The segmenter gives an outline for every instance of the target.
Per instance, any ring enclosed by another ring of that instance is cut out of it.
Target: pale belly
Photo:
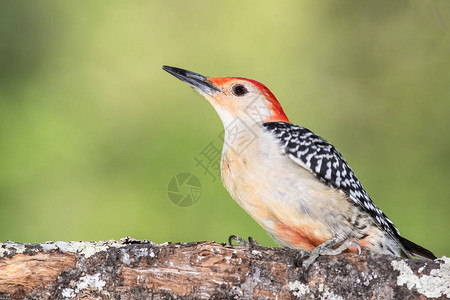
[[[283,154],[276,142],[263,144],[262,140],[270,141],[270,139],[256,139],[243,151],[239,154],[230,149],[224,151],[222,158],[221,174],[224,185],[236,202],[251,216],[276,240],[281,244],[293,248],[310,250],[322,243],[336,236],[348,236],[354,233],[347,217],[353,214],[356,209],[346,196],[338,191],[325,185],[319,181],[308,171],[300,166]]]

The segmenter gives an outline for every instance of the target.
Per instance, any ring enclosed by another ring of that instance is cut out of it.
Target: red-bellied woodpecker
[[[400,256],[403,252],[408,258],[413,256],[435,260],[433,253],[400,236],[399,231],[387,217],[373,202],[340,153],[329,142],[307,129],[290,123],[278,101],[266,86],[256,81],[239,77],[216,78],[206,77],[196,73],[173,67],[163,66],[164,70],[190,85],[210,102],[219,115],[225,128],[224,143],[221,162],[221,174],[224,185],[235,201],[251,216],[280,244],[291,248],[310,251],[309,258],[303,261],[303,271],[307,269],[319,255],[334,255],[346,250],[350,252],[360,251],[361,247],[375,252]]]

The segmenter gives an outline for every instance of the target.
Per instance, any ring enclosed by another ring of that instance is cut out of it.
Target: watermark
[[[250,128],[245,121],[238,117],[236,117],[222,132],[219,136],[220,139],[223,139],[224,145],[239,155],[255,140],[257,136]]]
[[[212,141],[205,146],[194,159],[196,163],[196,167],[200,167],[203,171],[203,175],[210,177],[213,183],[220,176],[221,168],[221,158],[222,150],[221,152],[222,145],[218,142],[223,142],[224,146],[238,155],[242,154],[245,150],[257,137],[257,136],[241,118],[237,117],[218,135],[218,141]],[[232,161],[225,156],[223,160],[229,163]]]
[[[202,168],[204,176],[209,176],[214,183],[220,175],[221,169],[221,154],[222,143],[227,150],[235,152],[239,157],[259,136],[252,130],[251,125],[263,122],[269,118],[272,114],[266,101],[259,96],[255,96],[243,110],[244,115],[236,117],[232,122],[225,126],[224,130],[218,135],[218,142],[212,141],[205,146],[194,159],[196,166]],[[230,162],[226,156],[222,160]]]
[[[190,173],[180,173],[173,177],[170,181],[167,188],[167,192],[169,200],[174,204],[179,207],[188,207],[192,206],[197,203],[201,196],[202,192],[202,187],[199,179],[194,175]]]
[[[204,171],[203,175],[207,175],[211,177],[214,183],[218,174],[220,177],[220,162],[221,150],[215,145],[213,141],[211,141],[199,154],[198,156],[194,157],[194,159],[196,162],[196,167],[201,167]]]
[[[247,105],[245,109],[244,110],[245,114],[255,123],[259,123],[264,121],[268,119],[272,114],[272,113],[267,104],[266,100],[260,97],[255,96],[251,103]]]

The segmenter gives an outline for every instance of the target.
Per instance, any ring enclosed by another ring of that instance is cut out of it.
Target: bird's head
[[[266,122],[282,121],[289,122],[281,106],[275,97],[267,87],[256,81],[244,78],[236,77],[208,77],[189,71],[175,67],[163,66],[163,69],[179,79],[187,83],[208,100],[216,110],[220,117],[225,127],[237,118],[250,125]]]

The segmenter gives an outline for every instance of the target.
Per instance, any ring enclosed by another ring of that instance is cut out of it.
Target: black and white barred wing
[[[384,230],[394,237],[398,237],[399,233],[395,226],[377,206],[373,202],[357,178],[340,153],[329,143],[319,136],[307,129],[290,123],[282,122],[269,122],[262,125],[273,134],[279,141],[286,155],[299,165],[313,174],[322,182],[333,188],[337,188],[344,193],[357,205],[369,213]]]

